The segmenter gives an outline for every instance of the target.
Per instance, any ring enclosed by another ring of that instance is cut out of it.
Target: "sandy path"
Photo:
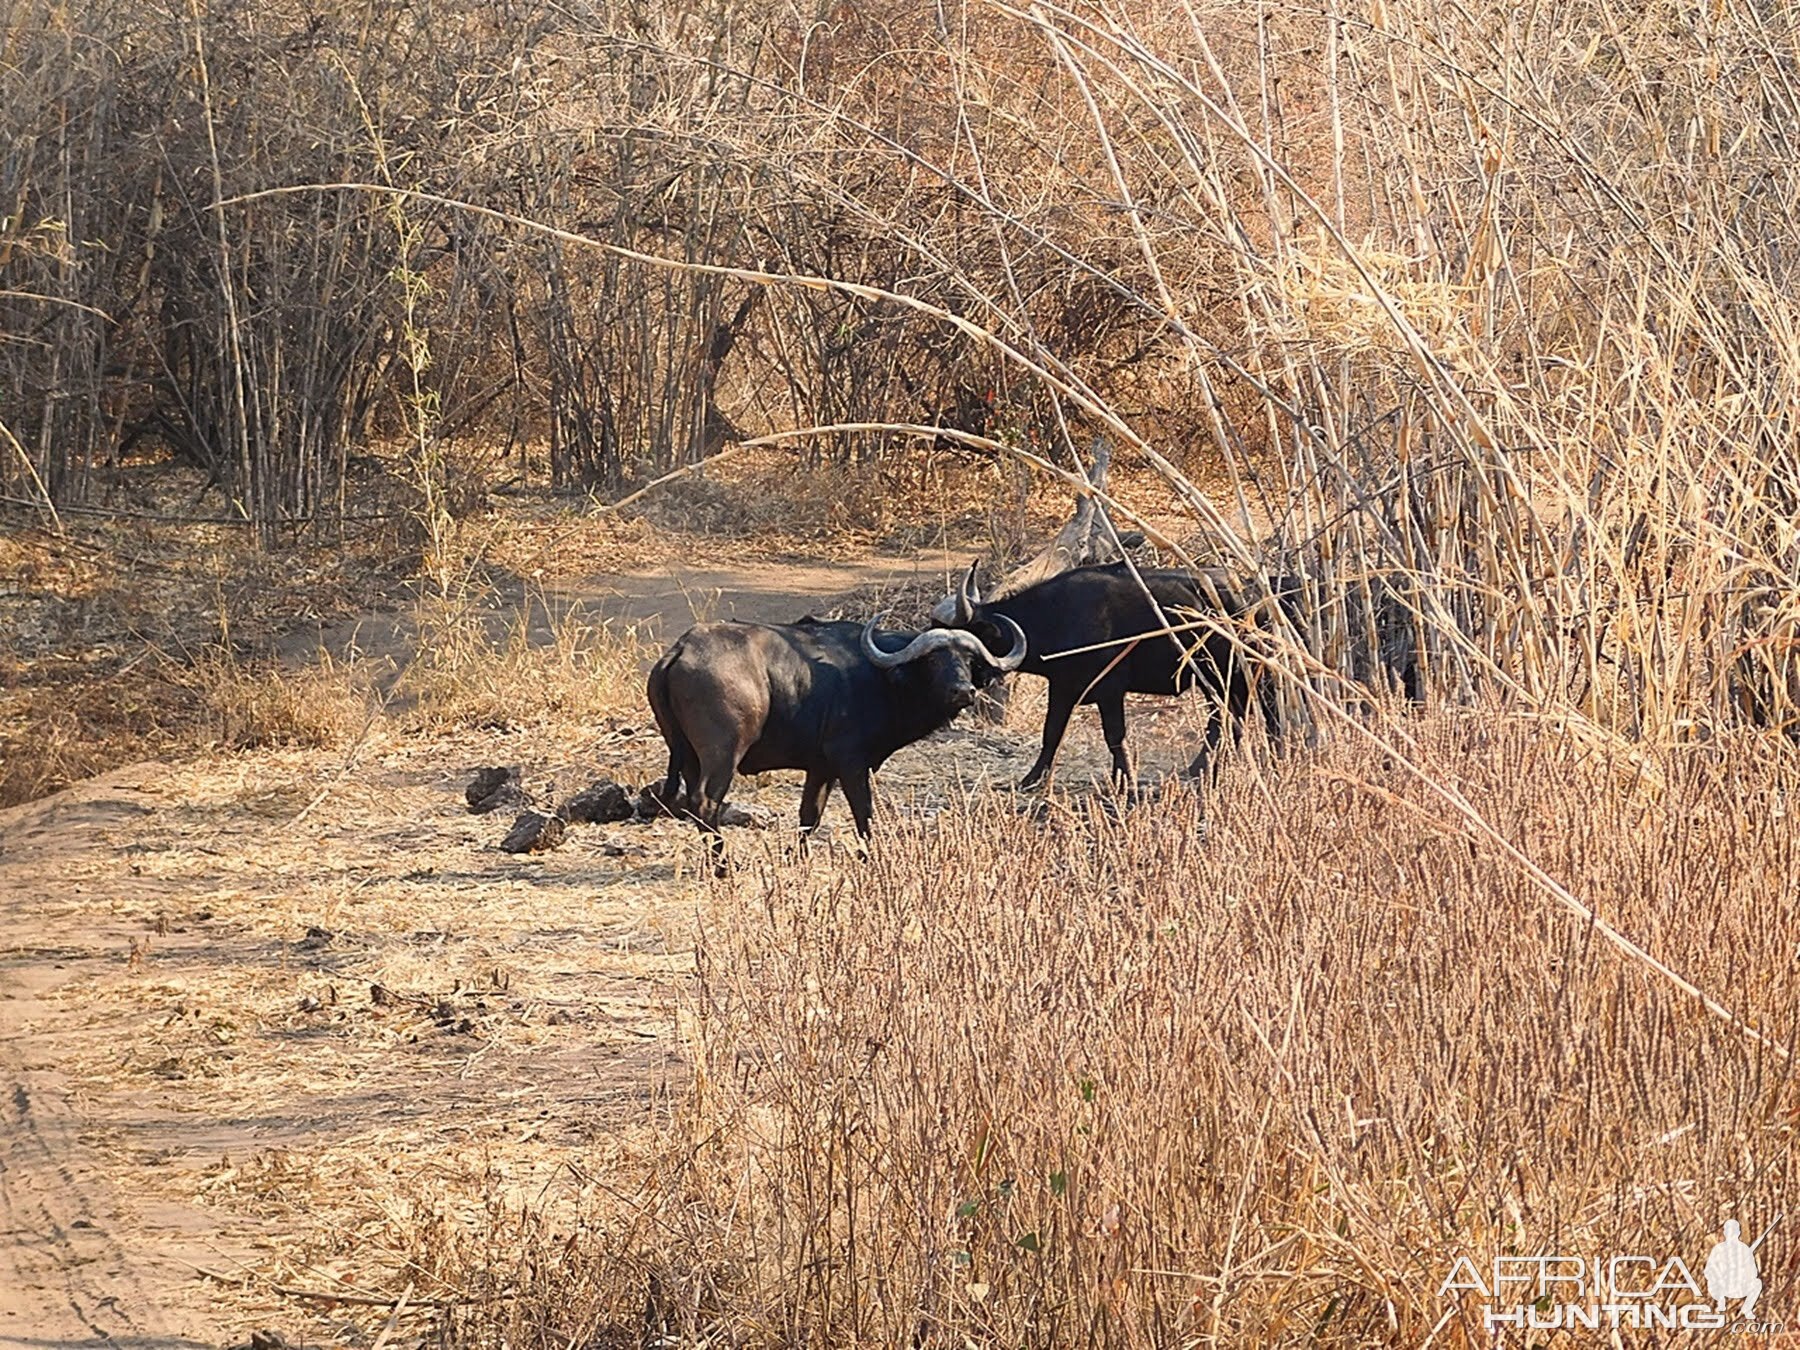
[[[119,1201],[87,1141],[59,1061],[66,1034],[54,995],[129,950],[132,934],[104,915],[53,917],[51,893],[56,875],[107,850],[106,834],[152,810],[144,782],[160,768],[151,764],[92,780],[55,797],[4,813],[0,857],[0,1347],[193,1344],[180,1330],[187,1319],[159,1296],[188,1234],[166,1226],[180,1215],[161,1215],[165,1229],[153,1245],[130,1251],[115,1235]]]
[[[514,583],[487,604],[476,606],[498,638],[526,613],[536,636],[547,634],[550,619],[577,609],[590,621],[606,620],[637,628],[649,641],[666,644],[695,622],[725,618],[754,622],[789,622],[811,612],[822,616],[874,607],[903,611],[921,596],[936,597],[946,587],[941,566],[922,557],[898,558],[873,557],[843,561],[815,562],[671,563],[637,571],[564,577],[543,585]],[[306,663],[323,651],[339,662],[350,652],[403,665],[417,644],[412,611],[403,606],[292,631],[272,645],[283,661]]]
[[[0,1346],[238,1344],[265,1326],[297,1342],[326,1340],[386,1315],[384,1308],[295,1299],[280,1289],[401,1289],[417,1222],[458,1221],[494,1193],[537,1194],[582,1145],[645,1127],[652,1103],[680,1073],[672,1002],[699,889],[676,871],[692,840],[673,824],[587,829],[552,856],[519,860],[493,848],[510,818],[469,816],[459,796],[468,765],[492,759],[570,770],[553,742],[491,732],[479,737],[369,743],[358,774],[297,820],[342,755],[270,751],[183,766],[138,765],[0,815]],[[590,727],[573,757],[598,772],[637,773],[637,738]]]

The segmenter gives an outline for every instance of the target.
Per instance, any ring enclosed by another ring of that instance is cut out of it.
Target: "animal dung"
[[[746,827],[758,829],[768,829],[774,822],[773,814],[764,808],[756,807],[744,807],[727,802],[721,812],[719,823],[722,828],[735,827]]]
[[[637,790],[608,779],[598,779],[550,812],[527,808],[517,815],[499,848],[510,853],[538,853],[557,848],[568,839],[568,826],[642,822],[679,814],[660,799],[661,779]],[[535,800],[519,787],[520,767],[481,769],[468,789],[472,812],[484,813],[509,802],[508,794],[517,793],[512,803],[530,808]],[[775,818],[767,809],[724,804],[719,823],[722,827],[768,828]],[[613,841],[600,845],[602,856],[623,856],[627,850]],[[476,804],[477,788],[486,788],[488,793]]]
[[[640,819],[650,820],[675,814],[675,809],[663,800],[661,793],[663,780],[659,778],[646,784],[641,788],[636,801],[636,813]]]
[[[476,769],[474,777],[465,790],[465,798],[472,814],[485,814],[503,807],[517,807],[531,805],[532,799],[522,786],[521,778],[522,772],[520,766],[495,766]]]
[[[519,815],[500,845],[501,850],[511,853],[538,853],[555,848],[563,841],[566,831],[565,822],[557,816],[547,816],[538,812],[528,811]]]
[[[625,787],[609,780],[599,780],[566,801],[555,814],[565,822],[574,823],[601,824],[628,820],[637,813],[637,804]]]

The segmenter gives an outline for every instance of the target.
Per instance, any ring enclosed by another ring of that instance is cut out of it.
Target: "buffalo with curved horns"
[[[880,615],[866,623],[808,620],[782,626],[722,621],[695,626],[677,640],[651,670],[648,681],[649,702],[670,754],[662,796],[665,806],[691,814],[722,861],[718,822],[734,774],[798,768],[806,774],[800,810],[802,830],[816,827],[833,783],[841,783],[860,835],[871,833],[871,773],[896,751],[942,728],[974,701],[979,687],[1026,662],[1026,635],[1003,617],[991,627],[1010,647],[999,656],[974,634],[957,628],[935,627],[922,632],[881,633]]]
[[[1226,721],[1238,733],[1253,694],[1250,670],[1239,647],[1223,632],[1200,629],[1170,635],[1165,630],[1207,616],[1228,621],[1244,616],[1252,606],[1224,570],[1132,569],[1123,563],[1073,568],[992,602],[983,603],[976,583],[977,559],[957,590],[933,607],[932,620],[983,634],[1003,624],[1023,631],[1029,644],[1022,670],[1047,678],[1049,688],[1040,755],[1019,786],[1035,786],[1050,769],[1076,706],[1097,704],[1116,781],[1130,783],[1124,705],[1126,693],[1176,695],[1198,684],[1215,705],[1203,746],[1188,769],[1194,777],[1203,773],[1221,739]],[[1271,736],[1277,731],[1272,703],[1264,701],[1263,711]]]

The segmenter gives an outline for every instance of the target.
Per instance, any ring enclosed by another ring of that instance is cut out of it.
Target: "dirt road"
[[[698,891],[679,866],[689,839],[672,824],[588,830],[546,859],[515,859],[493,848],[507,820],[468,816],[459,795],[470,762],[495,758],[568,771],[550,744],[373,742],[355,773],[307,809],[337,766],[320,754],[268,753],[184,766],[136,765],[0,817],[0,1346],[241,1343],[260,1326],[311,1340],[370,1314],[278,1291],[399,1289],[428,1210],[478,1209],[486,1193],[545,1185],[569,1149],[647,1125],[649,1105],[677,1073],[672,996]],[[575,752],[590,764],[636,771],[636,737],[600,730]]]
[[[518,582],[500,588],[483,610],[495,636],[508,632],[521,615],[528,616],[534,636],[546,636],[554,620],[576,609],[588,618],[635,627],[651,642],[668,643],[696,621],[723,619],[757,622],[790,622],[810,612],[822,616],[877,607],[903,611],[924,596],[936,597],[946,585],[941,569],[920,558],[867,558],[827,562],[672,563],[630,572],[566,576],[543,584]],[[296,628],[273,645],[277,655],[287,662],[306,662],[323,652],[340,662],[353,652],[364,658],[387,658],[402,666],[416,647],[416,615],[398,608],[338,619],[324,626]]]
[[[94,894],[81,880],[109,850],[109,834],[154,813],[159,765],[146,765],[88,782],[48,800],[5,813],[0,858],[0,1346],[192,1344],[193,1320],[164,1297],[167,1286],[191,1283],[190,1272],[173,1268],[203,1225],[184,1225],[179,1212],[145,1212],[128,1235],[120,1235],[121,1201],[87,1134],[62,1063],[76,1020],[61,998],[65,992],[116,964],[138,936],[111,906],[98,909],[83,902]]]

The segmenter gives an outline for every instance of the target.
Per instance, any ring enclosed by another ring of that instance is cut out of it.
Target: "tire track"
[[[34,1347],[49,1341],[68,1346],[169,1341],[166,1325],[132,1273],[126,1252],[102,1226],[88,1185],[77,1171],[81,1151],[75,1122],[55,1094],[35,1093],[14,1064],[0,1066],[0,1347]]]
[[[158,766],[140,766],[81,785],[46,801],[0,813],[0,1350],[38,1350],[104,1346],[151,1350],[198,1345],[172,1333],[163,1310],[141,1276],[145,1253],[132,1251],[114,1233],[122,1216],[119,1198],[81,1136],[84,1122],[74,1111],[54,1059],[59,1008],[49,998],[59,987],[100,967],[107,944],[120,945],[127,939],[103,921],[53,933],[28,918],[23,900],[54,896],[65,877],[45,847],[72,821],[78,838],[92,840],[97,827],[146,813],[135,779]]]

